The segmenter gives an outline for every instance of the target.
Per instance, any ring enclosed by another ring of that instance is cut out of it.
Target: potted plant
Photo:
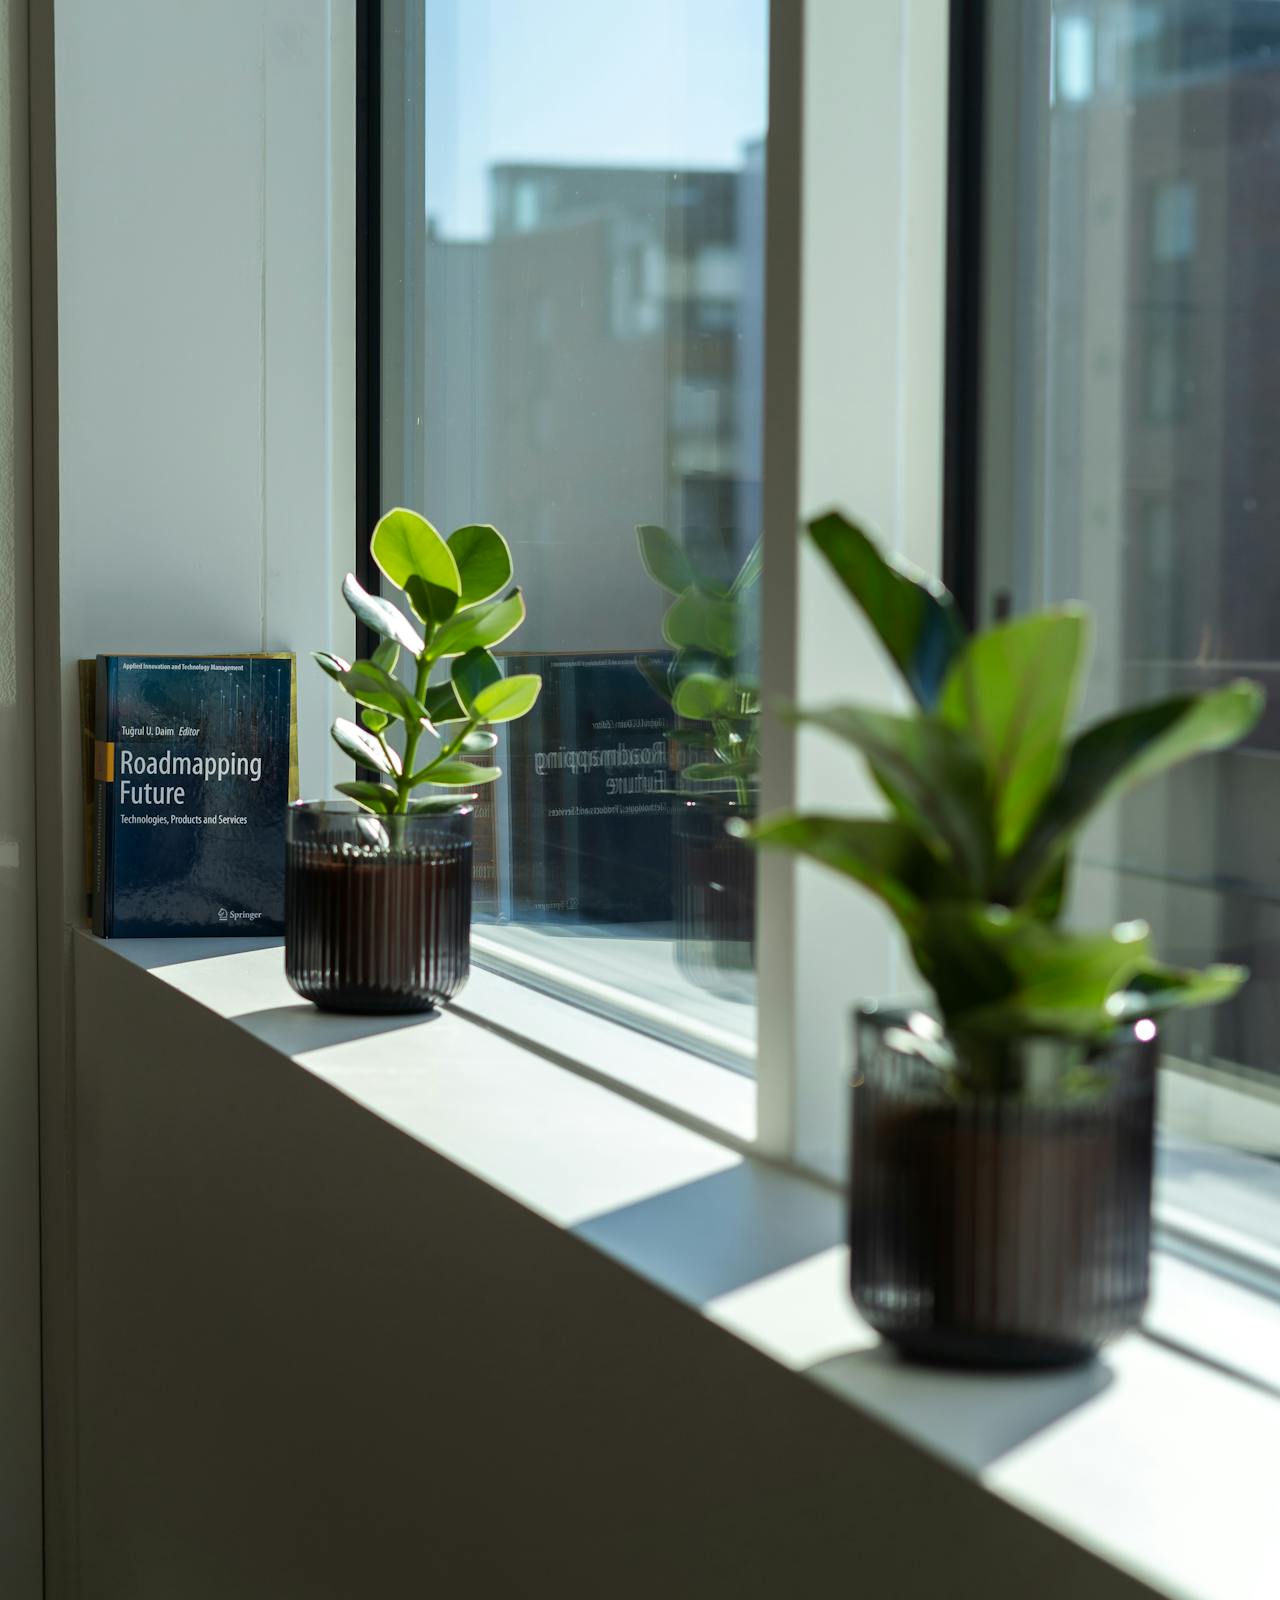
[[[880,817],[792,814],[768,817],[749,830],[756,844],[799,852],[851,877],[884,901],[900,925],[933,1004],[858,1009],[849,1209],[852,1295],[866,1320],[909,1356],[973,1364],[1047,1364],[1080,1359],[1139,1318],[1147,1295],[1157,1022],[1164,1010],[1226,1000],[1248,976],[1240,967],[1179,970],[1158,963],[1144,923],[1082,933],[1062,923],[1073,845],[1096,807],[1192,755],[1229,746],[1252,728],[1264,704],[1261,690],[1248,680],[1123,711],[1071,736],[1075,696],[1088,651],[1088,616],[1068,605],[968,634],[947,591],[882,554],[860,528],[834,512],[809,524],[813,541],[880,637],[915,703],[909,715],[845,705],[790,714],[852,745],[865,759],[889,810]]]
[[[471,809],[475,787],[497,780],[501,770],[483,762],[498,741],[491,727],[526,714],[542,686],[538,674],[506,676],[490,651],[522,624],[526,608],[518,586],[498,597],[512,578],[511,554],[504,538],[489,525],[465,526],[445,539],[416,512],[395,508],[380,519],[372,535],[371,554],[387,582],[405,595],[413,620],[388,598],[367,593],[350,573],[341,590],[352,611],[381,641],[369,659],[353,662],[319,651],[314,659],[354,699],[359,720],[336,719],[331,735],[342,750],[374,775],[335,786],[349,803],[308,803],[289,808],[286,847],[286,976],[296,991],[325,1009],[362,1012],[423,1012],[458,993],[469,972],[471,891]],[[408,684],[396,674],[403,655],[411,660]]]
[[[641,558],[652,579],[674,596],[664,618],[664,636],[674,651],[667,661],[647,656],[636,660],[641,674],[681,721],[669,736],[677,748],[678,786],[673,796],[676,964],[688,979],[707,991],[735,1000],[749,997],[754,969],[755,873],[749,850],[725,828],[729,819],[754,819],[758,792],[759,746],[759,695],[756,675],[757,601],[754,592],[762,568],[759,541],[736,572],[702,552],[695,560],[664,528],[646,524],[637,528]]]

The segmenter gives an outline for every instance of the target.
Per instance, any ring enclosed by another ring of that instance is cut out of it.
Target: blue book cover
[[[94,932],[107,937],[273,934],[284,931],[284,813],[297,781],[293,656],[97,657],[94,702]]]

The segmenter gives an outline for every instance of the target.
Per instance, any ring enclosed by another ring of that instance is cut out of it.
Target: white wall
[[[35,753],[33,713],[29,240],[27,164],[27,7],[21,0],[0,2],[0,1019],[0,1365],[0,1593],[8,1600],[35,1600],[41,1592],[41,1484],[37,1056],[35,934]]]
[[[165,652],[327,648],[345,620],[332,603],[353,548],[353,261],[329,248],[335,236],[352,238],[354,0],[58,0],[56,30],[62,654],[67,737],[64,744],[65,838],[73,860],[77,834],[74,662],[100,651]],[[299,670],[303,790],[320,793],[328,784],[328,682],[308,660]],[[317,639],[314,618],[332,615],[336,632]],[[65,906],[74,916],[78,884],[67,883]]]
[[[47,1596],[77,1594],[77,1081],[74,1069],[68,925],[82,917],[80,758],[76,660],[103,651],[353,650],[354,631],[337,592],[354,543],[354,0],[58,0],[32,10],[34,332],[37,707],[42,726],[63,730],[41,753],[40,930],[40,1109]],[[305,658],[298,677],[303,792],[323,793],[330,783],[328,680]]]

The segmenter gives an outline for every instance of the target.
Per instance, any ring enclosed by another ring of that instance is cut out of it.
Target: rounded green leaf
[[[349,669],[350,663],[341,657],[331,653],[318,651],[313,653],[313,657],[322,670],[331,678],[336,680],[340,678],[341,674]]]
[[[399,754],[391,747],[385,748],[371,733],[346,719],[338,718],[331,727],[331,735],[340,748],[358,764],[366,766],[390,776],[398,776],[402,769]]]
[[[431,641],[429,651],[432,659],[460,655],[477,648],[488,648],[501,642],[519,627],[525,617],[525,606],[520,588],[514,588],[502,600],[479,605],[459,613],[439,630]]]
[[[677,685],[672,703],[677,715],[695,720],[709,720],[736,707],[733,686],[729,680],[706,673],[695,673],[686,678]]]
[[[672,593],[680,595],[694,584],[694,573],[683,549],[666,529],[655,525],[638,525],[637,534],[642,562],[653,580]]]
[[[736,607],[732,601],[691,588],[677,599],[666,614],[663,626],[664,635],[673,646],[709,652],[722,659],[730,659],[736,654],[738,639],[738,623]]]
[[[422,781],[448,786],[475,785],[491,783],[501,776],[501,768],[483,766],[461,759],[450,759],[432,767],[424,772]]]
[[[391,719],[387,714],[379,710],[368,707],[363,707],[360,712],[360,720],[367,729],[376,734],[384,730],[388,725]]]
[[[451,679],[458,698],[466,709],[470,709],[478,692],[502,680],[502,670],[495,658],[485,648],[475,648],[458,657],[452,664]]]
[[[468,525],[458,529],[450,535],[447,542],[457,564],[461,579],[461,605],[471,606],[496,594],[510,581],[513,571],[510,550],[504,537],[490,525]]]
[[[460,749],[469,754],[482,754],[491,750],[497,745],[497,735],[486,729],[473,729],[463,737]]]
[[[404,508],[395,508],[384,515],[375,527],[371,541],[371,552],[379,568],[395,586],[403,590],[410,576],[415,575],[429,583],[457,594],[461,592],[461,580],[456,561],[446,542],[432,525],[418,513]]]
[[[459,595],[453,591],[430,582],[412,573],[405,583],[405,592],[414,613],[425,625],[438,626],[449,619],[459,606]]]
[[[353,781],[335,784],[335,788],[338,792],[354,800],[367,810],[375,814],[384,815],[390,811],[396,799],[395,791],[386,786],[365,781]]]
[[[357,618],[382,637],[394,640],[416,657],[421,654],[424,647],[422,638],[393,603],[381,597],[368,594],[352,573],[347,573],[342,586],[342,595]]]
[[[471,707],[472,713],[484,722],[498,722],[512,720],[526,714],[536,702],[541,686],[541,677],[536,674],[521,674],[504,678],[481,690],[475,697]]]
[[[428,690],[423,702],[430,721],[436,726],[465,719],[466,712],[451,682],[447,681],[431,686]]]

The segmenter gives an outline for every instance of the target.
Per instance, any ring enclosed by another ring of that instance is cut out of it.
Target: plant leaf
[[[504,537],[490,525],[468,525],[458,529],[450,535],[447,542],[456,562],[461,578],[461,605],[471,606],[496,594],[512,579],[512,560],[509,547]]]
[[[335,787],[338,792],[354,800],[368,811],[378,815],[384,815],[389,813],[397,797],[394,790],[379,784],[363,781],[337,783]]]
[[[820,727],[853,745],[866,757],[874,775],[899,814],[918,834],[950,858],[971,894],[984,896],[991,865],[991,845],[984,773],[979,753],[968,735],[930,717],[896,715],[837,705],[824,711],[785,713],[795,723]]]
[[[343,581],[342,593],[347,603],[358,619],[384,638],[393,639],[416,657],[423,651],[423,640],[396,605],[381,597],[368,594],[359,583],[354,574],[348,573]]]
[[[681,595],[694,584],[694,572],[683,549],[666,529],[653,525],[639,525],[636,529],[641,558],[646,570],[654,581],[673,594]]]
[[[361,723],[372,732],[376,734],[385,730],[391,719],[385,712],[369,707],[362,707],[359,714]]]
[[[479,797],[475,793],[446,796],[431,796],[410,801],[407,814],[416,815],[431,815],[452,814],[464,808],[470,802],[474,801]]]
[[[451,679],[457,698],[465,709],[470,711],[476,696],[479,692],[502,679],[502,669],[487,649],[478,647],[455,659],[451,669]]]
[[[1066,852],[1079,829],[1100,804],[1198,754],[1228,747],[1253,728],[1266,702],[1260,686],[1247,680],[1238,680],[1219,689],[1200,694],[1178,696],[1111,717],[1087,730],[1071,744],[1062,771],[1003,877],[1001,898],[1015,904],[1027,898]]]
[[[501,768],[484,766],[460,759],[450,759],[422,770],[421,776],[415,775],[415,781],[428,782],[445,786],[478,785],[491,783],[501,776]]]
[[[512,720],[526,714],[537,700],[541,686],[541,677],[535,673],[508,676],[482,689],[475,695],[471,708],[472,713],[485,722],[500,722]]]
[[[438,626],[452,617],[459,605],[459,595],[451,590],[430,582],[415,573],[409,575],[405,584],[405,593],[415,614],[425,625]]]
[[[895,819],[862,819],[828,815],[781,813],[756,823],[731,829],[761,846],[794,851],[854,879],[882,899],[910,933],[917,923],[923,897],[937,888],[942,869],[909,825]]]
[[[1216,964],[1202,970],[1169,967],[1151,960],[1130,978],[1124,990],[1112,996],[1108,1004],[1108,1012],[1117,1022],[1156,1016],[1169,1010],[1221,1003],[1235,995],[1249,976],[1248,969],[1237,965]]]
[[[763,547],[762,540],[758,539],[745,559],[730,588],[730,597],[736,599],[751,589],[760,578],[763,567]]]
[[[997,854],[1005,857],[1017,847],[1057,776],[1063,757],[1063,742],[1087,648],[1088,619],[1080,606],[1038,613],[985,631],[969,639],[945,678],[937,707],[941,720],[970,734],[983,756],[991,798]]]
[[[429,687],[423,703],[431,723],[436,726],[465,719],[466,712],[457,695],[451,681],[447,680]]]
[[[668,674],[668,666],[658,658],[650,656],[636,656],[636,667],[646,682],[663,701],[669,705],[672,703],[672,694]]]
[[[322,670],[331,678],[337,680],[343,672],[349,670],[350,664],[344,658],[328,652],[313,652],[313,657]]]
[[[496,745],[498,741],[497,735],[487,729],[473,729],[465,735],[459,748],[469,754],[480,754],[492,750]]]
[[[512,589],[502,600],[481,604],[458,613],[435,634],[428,650],[432,659],[463,654],[475,648],[488,648],[501,642],[519,627],[526,615],[522,591],[518,587]]]
[[[753,761],[714,761],[694,763],[681,770],[681,776],[695,782],[707,782],[755,777],[757,767]]]
[[[389,776],[399,776],[402,770],[400,757],[393,747],[384,748],[376,738],[364,729],[346,719],[338,718],[331,727],[331,735],[340,748],[359,765],[370,767]]]
[[[383,639],[375,649],[370,659],[374,665],[387,674],[393,674],[399,659],[400,651],[400,644],[395,639]]]
[[[809,523],[809,533],[839,579],[864,612],[923,710],[933,710],[949,667],[964,642],[965,631],[953,598],[945,587],[894,557],[885,557],[864,531],[842,514],[832,511]]]
[[[395,508],[384,514],[376,525],[371,538],[371,553],[382,572],[396,587],[403,590],[410,575],[416,575],[427,582],[456,593],[461,593],[461,579],[453,553],[436,529],[422,515],[404,508]]]
[[[370,661],[358,661],[338,680],[347,693],[359,703],[415,724],[420,724],[425,718],[425,711],[412,694],[401,682]]]
[[[732,659],[736,653],[738,641],[738,613],[733,602],[725,598],[708,595],[696,588],[688,588],[672,605],[664,618],[663,633],[668,642],[676,647],[705,651],[721,659]]]
[[[1048,926],[1032,916],[997,907],[940,902],[929,906],[912,947],[922,974],[932,984],[947,1022],[958,1030],[990,1034],[1059,1033],[1093,1037],[1115,1024],[1106,1004],[1149,959],[1149,935],[1145,923],[1126,923],[1099,934],[1070,933]]]
[[[735,691],[729,680],[712,674],[693,673],[677,685],[672,701],[673,708],[678,715],[695,720],[710,720],[735,708]]]

